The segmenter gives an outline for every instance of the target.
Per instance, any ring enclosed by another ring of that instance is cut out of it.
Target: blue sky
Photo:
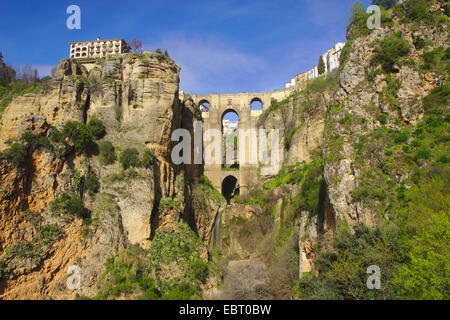
[[[296,74],[308,70],[317,64],[319,56],[339,41],[345,41],[345,29],[348,23],[349,12],[354,0],[233,0],[185,1],[140,0],[114,1],[110,0],[70,1],[0,0],[0,49],[6,62],[15,67],[25,64],[31,64],[37,67],[41,76],[48,74],[58,61],[68,56],[70,41],[95,40],[98,35],[103,39],[123,38],[127,41],[134,37],[142,40],[145,49],[153,51],[157,48],[167,49],[170,55],[182,68],[180,89],[193,94],[264,91],[279,89]],[[81,9],[81,30],[70,30],[66,29],[67,7],[76,3]],[[370,3],[362,0],[366,8]]]

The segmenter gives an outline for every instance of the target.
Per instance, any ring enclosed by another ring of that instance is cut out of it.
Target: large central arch
[[[280,101],[292,94],[296,89],[295,87],[288,88],[270,92],[248,93],[220,94],[196,95],[190,95],[198,107],[206,102],[210,103],[208,112],[202,112],[203,126],[204,131],[211,129],[223,132],[223,116],[229,111],[235,112],[239,118],[239,128],[245,131],[251,129],[258,130],[258,118],[271,104],[272,98]],[[204,174],[209,178],[213,185],[217,190],[221,190],[224,176],[231,174],[237,177],[239,183],[240,195],[244,197],[248,194],[249,187],[258,183],[258,174],[259,164],[249,164],[239,163],[239,171],[223,171],[222,164],[205,164],[204,169]],[[239,153],[247,157],[248,150],[239,150]],[[259,103],[259,108],[254,108],[251,104],[257,102]]]
[[[239,158],[237,141],[238,141],[239,114],[234,109],[230,108],[222,112],[221,123],[222,145],[222,170],[231,170],[229,169],[235,170],[239,169]]]
[[[221,189],[222,194],[225,198],[227,201],[227,203],[230,203],[230,201],[234,196],[239,195],[239,187],[238,180],[235,176],[231,175],[229,175],[224,178],[222,182]]]

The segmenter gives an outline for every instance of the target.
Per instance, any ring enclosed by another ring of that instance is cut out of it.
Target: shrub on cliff
[[[375,50],[371,63],[373,66],[381,65],[385,73],[390,73],[396,70],[394,66],[400,63],[400,58],[404,57],[408,55],[411,49],[408,43],[404,40],[394,35],[386,38],[381,41],[379,45]]]
[[[416,185],[407,190],[404,195],[405,200],[398,212],[399,225],[404,234],[403,241],[407,257],[407,262],[401,265],[395,275],[394,282],[399,287],[399,297],[407,299],[449,299],[450,280],[448,276],[450,269],[449,263],[450,257],[448,246],[450,239],[450,221],[449,210],[450,206],[448,181],[437,175],[426,184]]]
[[[397,267],[402,263],[404,258],[401,251],[400,237],[399,230],[395,227],[388,225],[371,229],[362,224],[356,224],[353,235],[348,228],[341,228],[336,235],[333,246],[333,251],[322,252],[316,261],[321,276],[317,278],[312,276],[301,279],[299,285],[301,298],[306,299],[390,299],[395,298],[395,287],[392,283],[393,277]],[[366,282],[369,275],[365,272],[370,265],[378,265],[382,273],[381,290],[368,290]]]
[[[21,137],[21,139],[27,147],[28,150],[32,152],[33,151],[41,147],[49,149],[51,146],[50,142],[48,138],[44,136],[39,136],[33,133],[34,132],[27,131],[26,133],[25,131]]]
[[[120,155],[119,161],[122,167],[126,170],[131,167],[138,167],[140,166],[139,153],[136,148],[126,148]]]
[[[77,196],[71,196],[67,193],[62,193],[59,197],[55,198],[50,204],[50,211],[55,214],[70,214],[68,215],[84,218],[89,218],[89,212],[84,206],[83,200]]]
[[[149,168],[154,165],[156,161],[156,157],[152,150],[148,149],[145,149],[141,160],[141,165],[145,168]]]
[[[52,128],[49,135],[49,140],[53,143],[65,143],[65,139],[63,134],[56,128]]]
[[[79,155],[83,153],[88,153],[95,148],[93,148],[93,135],[84,123],[79,122],[75,121],[69,121],[64,125],[63,130],[63,135],[71,140],[74,145],[76,153]]]
[[[85,186],[86,192],[87,190],[90,196],[91,194],[91,196],[98,192],[100,188],[100,183],[97,176],[96,175],[93,171],[89,171],[89,172],[86,177]]]
[[[113,164],[117,159],[116,152],[115,154],[115,149],[112,143],[108,141],[102,141],[99,146],[100,157],[100,161],[105,165]]]
[[[27,149],[25,145],[20,143],[13,143],[6,151],[2,152],[0,152],[0,160],[9,162],[15,166],[18,166],[22,164],[25,160],[27,153]]]
[[[102,121],[93,116],[93,118],[92,116],[87,124],[87,128],[91,134],[94,140],[98,140],[104,137],[106,133],[106,130],[104,126]]]

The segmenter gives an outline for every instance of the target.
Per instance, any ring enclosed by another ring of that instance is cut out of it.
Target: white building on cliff
[[[325,67],[325,73],[329,73],[339,67],[340,63],[340,58],[341,52],[345,44],[346,43],[339,42],[334,45],[333,48],[325,52],[322,56],[324,61]],[[297,75],[284,85],[288,88],[307,80],[311,80],[319,76],[318,70],[317,66],[306,72]]]

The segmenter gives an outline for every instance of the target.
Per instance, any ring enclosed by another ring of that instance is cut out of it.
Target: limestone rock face
[[[142,155],[144,150],[151,149],[156,156],[155,164],[148,168],[137,168],[131,177],[117,178],[123,172],[118,162],[106,166],[101,163],[99,157],[86,158],[72,154],[57,158],[54,152],[39,149],[28,152],[24,166],[14,167],[3,161],[0,167],[0,259],[4,259],[11,272],[5,286],[0,287],[0,297],[7,299],[42,299],[47,296],[57,299],[73,299],[76,294],[94,296],[97,292],[96,284],[104,269],[104,262],[128,245],[138,245],[147,250],[156,229],[163,226],[169,228],[177,224],[183,214],[184,206],[160,209],[160,200],[178,197],[184,200],[184,179],[175,187],[175,181],[180,175],[180,169],[173,165],[170,158],[171,142],[170,138],[172,130],[181,126],[181,106],[178,96],[179,68],[173,61],[152,53],[123,54],[106,60],[99,59],[90,72],[75,60],[65,59],[59,62],[52,78],[41,86],[40,93],[16,97],[2,114],[2,125],[0,133],[0,150],[5,149],[8,141],[15,140],[28,130],[39,136],[48,136],[52,125],[60,129],[69,120],[85,122],[94,116],[103,121],[107,134],[103,139],[112,142],[117,149],[135,147]],[[49,210],[49,205],[55,197],[73,188],[77,174],[85,176],[89,170],[95,172],[101,184],[100,192],[92,196],[84,192],[83,201],[94,223],[88,225],[79,218],[70,219],[54,216]],[[32,243],[35,247],[39,242],[38,230],[42,224],[57,224],[63,228],[63,236],[30,260],[9,256],[6,249],[14,245]],[[80,268],[81,286],[80,290],[67,290],[68,269],[72,264]],[[35,220],[28,222],[28,212],[32,212]]]
[[[350,226],[359,221],[371,226],[375,225],[380,217],[377,212],[367,204],[355,201],[352,197],[352,192],[363,185],[361,168],[354,165],[356,154],[354,144],[360,135],[366,135],[383,126],[376,117],[380,113],[392,119],[396,119],[399,114],[406,125],[415,125],[422,119],[423,111],[422,99],[435,87],[439,84],[439,76],[435,74],[427,74],[419,72],[417,68],[405,63],[397,67],[399,72],[394,72],[389,75],[385,74],[377,75],[372,82],[368,80],[369,73],[374,71],[376,67],[370,64],[375,50],[376,42],[394,34],[401,34],[402,39],[410,44],[410,54],[404,59],[410,59],[416,63],[420,62],[420,57],[426,49],[417,49],[414,44],[413,38],[419,36],[431,44],[426,51],[449,43],[446,33],[433,28],[422,26],[413,32],[410,25],[399,23],[398,18],[394,18],[394,26],[373,30],[370,35],[359,37],[351,40],[346,61],[339,74],[339,88],[331,101],[332,105],[339,104],[338,112],[329,113],[327,121],[327,131],[324,137],[324,154],[325,158],[324,175],[328,188],[328,194],[331,206],[337,218],[346,221]],[[383,96],[390,85],[391,89],[398,84],[398,89],[395,95],[395,105],[391,105],[390,101]],[[373,158],[364,159],[366,168],[377,167],[376,154],[383,150],[372,150]],[[391,129],[397,130],[401,128],[393,120],[384,124]],[[347,125],[344,117],[351,119]]]
[[[170,60],[162,60],[158,54],[144,53],[142,54],[131,54],[110,58],[103,63],[99,62],[89,74],[91,86],[90,107],[88,111],[88,116],[95,114],[107,124],[113,126],[120,125],[123,133],[125,131],[128,139],[144,144],[155,150],[158,155],[167,159],[169,155],[167,148],[169,144],[171,131],[178,125],[181,119],[181,110],[178,96],[179,68]]]
[[[19,134],[20,125],[27,117],[34,116],[44,116],[49,124],[59,127],[70,120],[83,121],[88,94],[88,88],[81,78],[87,75],[86,68],[74,60],[64,59],[58,63],[54,75],[51,80],[43,84],[41,90],[38,94],[28,94],[21,96],[15,98],[2,114],[1,120],[2,124],[0,132],[0,151],[6,148],[5,142],[16,139]]]

